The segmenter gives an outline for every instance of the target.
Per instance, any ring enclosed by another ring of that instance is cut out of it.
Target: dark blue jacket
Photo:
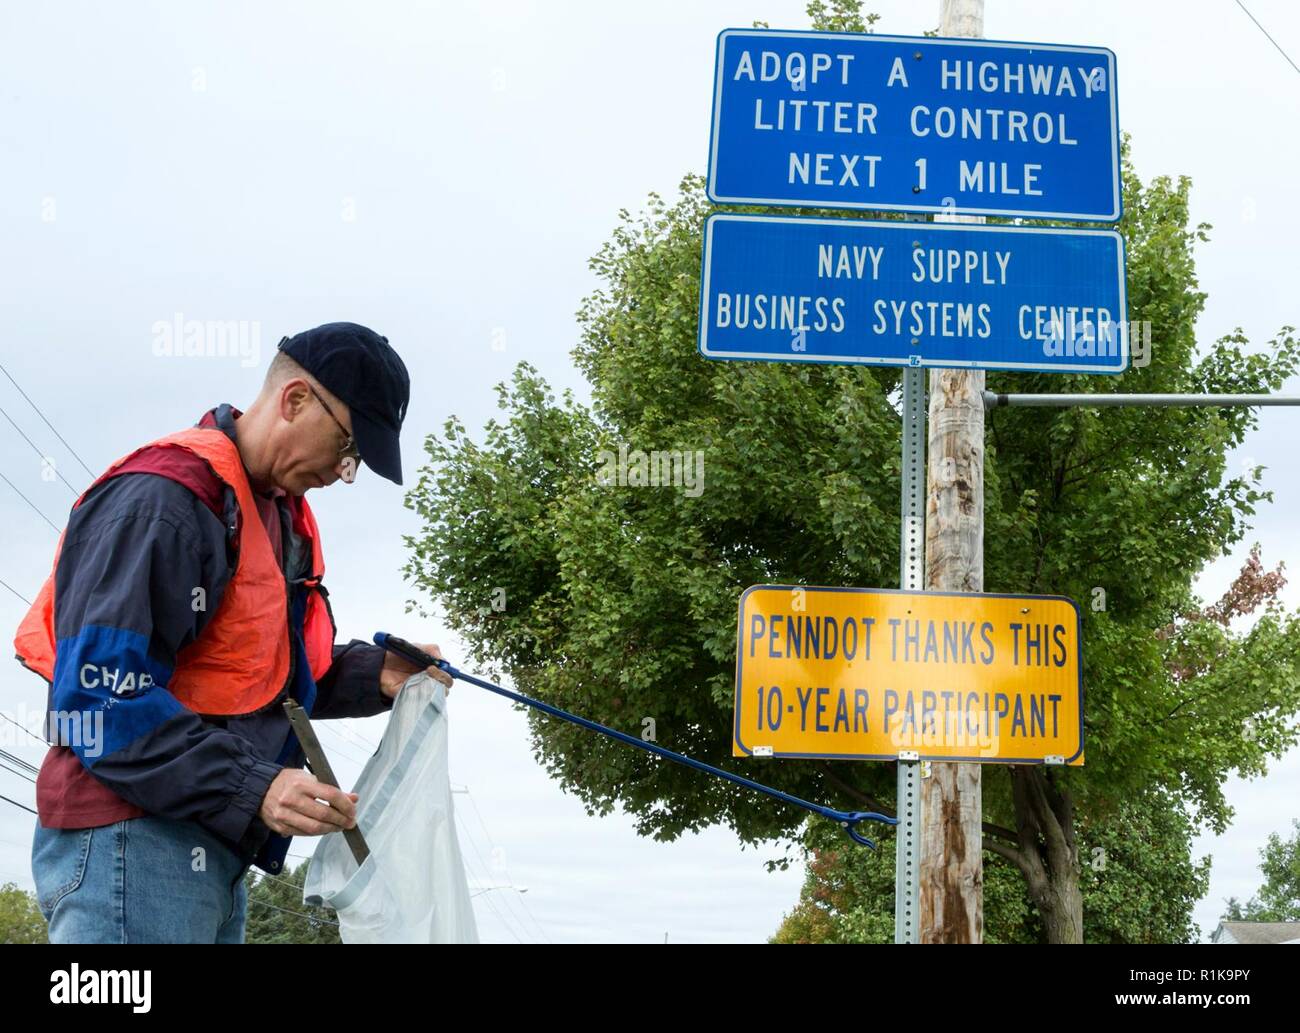
[[[94,707],[104,712],[103,741],[96,756],[75,743],[53,749],[75,751],[82,765],[44,765],[37,801],[92,798],[99,788],[82,786],[75,793],[50,781],[91,777],[116,797],[153,815],[196,821],[229,843],[245,861],[274,874],[282,869],[291,838],[274,834],[257,816],[264,794],[283,766],[303,766],[302,753],[278,702],[263,711],[231,719],[202,719],[164,690],[180,649],[197,638],[217,610],[233,571],[235,529],[239,511],[233,492],[213,475],[198,493],[172,477],[140,472],[120,474],[97,485],[70,515],[55,576],[55,629],[58,656],[49,709],[66,712]],[[294,677],[289,691],[315,719],[370,716],[391,709],[392,701],[379,691],[379,673],[385,654],[379,647],[357,640],[333,648],[333,664],[318,684],[312,679],[301,636],[306,596],[300,584],[310,558],[308,545],[293,532],[289,507],[278,498],[285,573],[289,584]],[[115,695],[104,678],[80,678],[83,657],[106,670],[151,671],[156,685],[148,691]],[[224,404],[206,414],[200,425],[215,425],[234,439],[234,409]],[[239,533],[264,533],[259,525]]]

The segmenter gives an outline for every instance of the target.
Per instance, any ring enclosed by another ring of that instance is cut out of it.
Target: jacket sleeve
[[[258,757],[247,740],[204,720],[180,703],[167,689],[179,650],[195,639],[218,606],[230,575],[223,522],[188,489],[166,477],[136,472],[112,478],[94,490],[70,516],[55,575],[56,661],[51,689],[52,709],[77,715],[82,733],[68,742],[90,774],[126,801],[162,817],[194,820],[234,844],[249,832],[268,787],[282,767]]]
[[[331,666],[317,684],[318,695],[312,711],[312,719],[329,719],[351,717],[365,717],[390,711],[394,701],[380,691],[379,676],[386,653],[381,647],[355,639],[344,645],[334,645]]]

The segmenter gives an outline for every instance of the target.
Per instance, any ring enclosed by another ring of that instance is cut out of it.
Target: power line
[[[0,717],[26,732],[31,738],[45,746],[52,745],[42,738],[37,736],[24,726],[6,714],[0,712]]]
[[[0,760],[0,768],[27,780],[35,786],[36,780],[20,770],[12,767]]]
[[[347,738],[368,749],[372,755],[377,751],[378,747],[353,729],[347,727],[347,722],[332,722],[327,727],[336,732],[341,734]]]
[[[23,595],[2,580],[0,580],[0,585],[5,588],[29,606],[33,605],[30,600],[26,599]]]
[[[34,774],[39,772],[39,768],[24,758],[0,748],[0,757],[11,763],[19,764],[19,766],[27,769]]]
[[[527,939],[530,935],[516,913],[507,906],[503,905],[506,909],[505,913],[498,911],[491,897],[485,897],[484,902],[518,942],[523,942],[516,933],[514,927],[516,923]],[[481,881],[485,887],[492,884],[492,870],[483,858],[460,814],[453,808],[453,813],[474,855],[482,869]],[[471,858],[464,854],[463,861],[467,869],[471,868]]]
[[[476,803],[467,785],[464,792],[469,801],[490,848],[494,852],[500,849],[502,858],[502,870],[513,887],[515,882],[513,875],[504,861],[505,851],[497,846]],[[522,893],[516,893],[516,900],[546,942],[552,942],[544,929],[529,907]]]
[[[266,879],[270,879],[294,887],[297,891],[302,891],[304,887],[296,883],[289,879],[262,871],[258,871],[259,878]]]
[[[260,879],[269,879],[289,885],[301,890],[303,887],[289,879],[258,870],[257,874]]]
[[[513,923],[519,923],[520,929],[524,931],[525,938],[529,936],[515,913],[510,912],[510,922],[502,913],[498,911],[490,895],[484,895],[484,902],[510,934],[520,944],[524,943],[516,933]],[[491,884],[491,873],[478,850],[477,846],[469,835],[459,814],[455,814],[456,818],[465,832],[465,837],[483,869],[482,880],[485,886]],[[464,855],[463,860],[467,868],[471,867],[470,858]]]
[[[34,815],[38,813],[37,811],[5,796],[0,795],[0,799],[12,804]]]
[[[5,417],[19,434],[33,449],[41,459],[43,464],[50,457],[33,442],[17,424],[3,407],[0,407],[0,414]],[[51,463],[51,467],[59,479],[66,485],[76,498],[82,493],[68,482],[59,470],[56,463]]]
[[[247,902],[274,909],[274,910],[302,918],[310,922],[314,922],[338,927],[340,923],[305,913],[284,908],[259,899],[250,897]]]
[[[482,828],[490,849],[494,851],[500,849],[495,842],[467,785],[464,793],[469,800],[481,828]],[[520,892],[517,897],[519,903],[546,943],[552,943],[545,929],[530,909],[524,895]],[[513,885],[515,881],[513,875],[504,861],[504,850],[502,850],[502,868],[509,882]]]
[[[341,744],[337,744],[333,748],[340,755],[364,768],[367,762],[366,760],[359,758],[349,750],[345,749],[342,744],[351,745],[349,741],[344,738],[334,729],[327,724],[318,723],[315,727],[319,727],[324,731],[332,732],[338,739]]]
[[[23,758],[0,749],[0,757],[9,762],[18,764],[19,766],[27,769],[33,774],[37,774],[39,769]]]
[[[7,764],[17,764],[19,768],[24,768],[31,774],[40,774],[40,769],[29,763],[16,754],[12,754],[7,750],[0,750],[0,760]]]
[[[56,525],[29,499],[2,473],[0,473],[0,479],[4,480],[23,500],[30,507],[54,530],[56,534],[61,534],[61,529]]]
[[[1300,66],[1297,65],[1286,52],[1251,13],[1240,0],[1236,0],[1237,4],[1279,52],[1296,71],[1300,73]]]
[[[73,448],[59,433],[45,416],[40,409],[21,387],[3,365],[0,365],[0,371],[4,374],[60,441],[77,460],[92,479],[96,476]]]

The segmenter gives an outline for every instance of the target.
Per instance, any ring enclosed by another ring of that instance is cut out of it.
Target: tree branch
[[[889,817],[896,817],[896,808],[891,808],[875,798],[863,792],[840,778],[825,761],[818,761],[816,767],[838,788],[852,799],[872,810],[884,814]],[[1014,831],[990,822],[982,822],[982,831],[988,835],[1001,837],[1011,843],[1019,843],[1017,835]]]
[[[1073,476],[1067,476],[1062,486],[1063,490],[1074,484],[1086,481],[1100,474],[1121,468],[1128,459],[1124,459],[1113,466],[1104,466],[1084,476],[1077,475],[1099,460],[1106,460],[1114,457],[1113,450],[1099,453],[1087,458],[1084,462],[1076,464],[1071,468],[1067,468],[1067,473]]]
[[[1032,792],[1027,783],[1028,770],[1013,765],[1009,770],[1011,780],[1020,847],[1018,853],[1020,867],[1025,876],[1031,897],[1037,901],[1043,897],[1048,887],[1046,874],[1038,843],[1039,825],[1031,797]]]
[[[998,421],[990,419],[988,423],[993,435],[995,448],[996,448],[1000,457],[1002,453],[1000,436],[998,432]],[[1015,479],[1008,474],[1007,479],[1013,493],[1016,498],[1020,497],[1022,493],[1020,486],[1016,483]]]
[[[982,829],[985,834],[1000,837],[1011,843],[1019,844],[1019,839],[1016,833],[1011,830],[989,822],[982,822]]]
[[[1062,874],[1073,861],[1073,853],[1062,823],[1063,812],[1067,809],[1062,798],[1050,780],[1051,774],[1050,769],[1031,769],[1030,780],[1039,802],[1040,823],[1053,869]]]
[[[986,836],[982,845],[984,850],[994,854],[1012,863],[1028,880],[1031,875],[1020,851],[1012,847],[997,842]]]
[[[1072,863],[1076,852],[1073,820],[1074,808],[1073,796],[1062,773],[1046,767],[1044,771],[1050,786],[1056,798],[1054,809],[1063,839]]]

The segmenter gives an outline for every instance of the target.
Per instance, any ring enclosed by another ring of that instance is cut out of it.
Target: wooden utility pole
[[[984,371],[938,369],[930,373],[926,520],[926,589],[973,592],[983,591],[984,467]],[[981,943],[983,934],[981,769],[979,763],[935,763],[921,782],[921,857],[919,867],[920,925],[919,938],[922,943]],[[941,0],[941,37],[983,37],[983,0]],[[935,222],[984,223],[984,217],[936,214]]]

